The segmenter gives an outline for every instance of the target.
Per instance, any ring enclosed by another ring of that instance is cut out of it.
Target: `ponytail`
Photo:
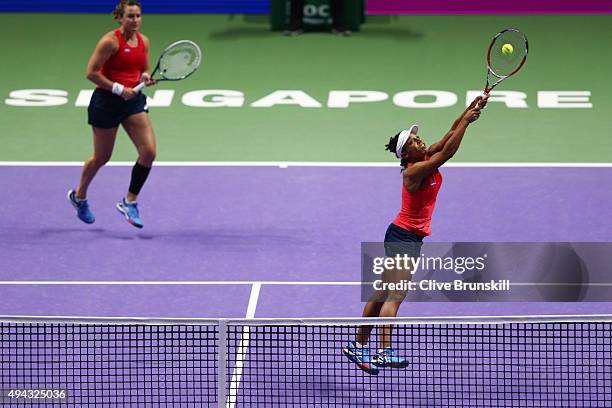
[[[385,146],[385,150],[391,152],[395,157],[396,155],[397,144],[398,142],[400,133],[398,133],[394,136],[390,138],[388,143]],[[408,163],[408,159],[406,158],[402,158],[400,164],[402,168],[406,167]]]

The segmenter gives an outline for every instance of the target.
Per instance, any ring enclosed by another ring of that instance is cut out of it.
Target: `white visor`
[[[417,134],[418,130],[418,125],[414,124],[409,128],[400,132],[396,148],[396,156],[397,158],[401,158],[401,153],[404,146],[412,133]]]

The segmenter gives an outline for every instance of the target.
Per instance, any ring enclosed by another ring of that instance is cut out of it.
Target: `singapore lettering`
[[[190,90],[180,96],[180,103],[186,106],[197,108],[241,108],[247,106],[253,108],[270,108],[281,105],[312,109],[324,108],[345,109],[357,104],[378,103],[389,101],[397,107],[412,109],[434,109],[451,107],[459,103],[459,96],[454,92],[443,90],[403,90],[391,95],[385,92],[374,90],[330,90],[324,98],[317,98],[302,90],[275,90],[263,96],[250,97],[240,90],[218,89]],[[590,100],[591,90],[556,90],[537,91],[534,96],[517,90],[492,91],[488,104],[497,103],[512,109],[524,109],[532,107],[528,102],[535,96],[535,106],[540,109],[589,109],[594,106]],[[65,105],[73,103],[75,107],[84,107],[88,106],[93,90],[89,89],[80,90],[74,99],[65,89],[20,89],[11,91],[8,98],[3,101],[7,105],[17,107],[48,107]],[[178,98],[175,91],[171,89],[157,89],[147,92],[149,106],[155,108],[171,107]],[[464,102],[466,106],[477,96],[481,94],[481,90],[467,90],[465,94]]]

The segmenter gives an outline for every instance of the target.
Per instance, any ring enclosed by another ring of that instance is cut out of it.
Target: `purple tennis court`
[[[610,230],[612,191],[612,150],[608,138],[612,90],[602,74],[612,71],[612,59],[604,53],[612,34],[612,0],[417,1],[413,0],[287,0],[106,1],[24,0],[0,2],[5,62],[1,107],[0,189],[5,193],[0,218],[0,407],[214,407],[219,408],[344,407],[612,407],[612,243]]]
[[[64,194],[79,174],[76,166],[1,166],[0,185],[4,192],[27,188],[30,196],[16,195],[6,204],[0,220],[2,305],[4,315],[25,316],[199,318],[222,319],[197,325],[164,322],[161,326],[106,322],[71,324],[52,322],[3,324],[3,358],[14,363],[7,374],[55,389],[71,389],[69,398],[48,400],[38,406],[259,406],[492,406],[573,406],[610,407],[612,383],[610,323],[586,321],[538,321],[422,322],[406,321],[396,325],[397,349],[412,360],[409,370],[386,369],[374,377],[355,368],[340,352],[362,322],[335,324],[287,322],[223,321],[244,318],[325,318],[359,316],[363,305],[360,301],[360,242],[379,241],[394,213],[401,182],[398,169],[386,167],[247,166],[158,166],[141,202],[145,230],[135,230],[113,208],[129,169],[117,165],[102,170],[89,197],[98,220],[91,227],[78,221]],[[548,242],[557,241],[604,242],[609,233],[603,220],[612,218],[611,191],[599,187],[612,182],[612,167],[448,167],[443,170],[444,184],[432,227],[435,241]],[[403,304],[399,316],[462,316],[603,315],[610,311],[610,302],[421,302]],[[46,208],[24,219],[24,210],[35,203]],[[228,351],[219,361],[219,349]],[[53,344],[70,344],[56,349]]]
[[[3,285],[2,308],[7,315],[200,317],[204,316],[245,317],[253,282],[262,283],[253,317],[313,317],[358,316],[360,312],[359,289],[360,273],[360,245],[362,241],[381,242],[386,227],[396,214],[400,185],[399,169],[380,167],[157,167],[141,203],[146,228],[137,230],[128,225],[114,207],[130,168],[112,166],[102,171],[89,197],[98,220],[91,227],[79,222],[64,195],[79,175],[76,167],[4,166],[0,168],[0,189],[9,192],[27,188],[30,195],[15,195],[4,204],[1,223],[0,278]],[[464,168],[450,167],[443,170],[444,180],[432,227],[434,241],[547,242],[605,242],[609,234],[608,225],[601,220],[612,219],[612,192],[599,186],[612,184],[612,168]],[[607,313],[609,304],[551,304],[534,306],[536,313]],[[448,305],[419,304],[417,308],[404,305],[403,315],[448,315]],[[487,311],[506,314],[530,313],[526,304],[494,305]],[[453,313],[482,314],[480,306],[453,304]],[[44,206],[45,211],[25,212],[32,205]]]

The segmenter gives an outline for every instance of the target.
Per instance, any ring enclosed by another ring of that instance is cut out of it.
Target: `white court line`
[[[331,281],[276,281],[21,281],[15,280],[13,281],[0,281],[0,285],[252,285],[261,287],[261,285],[359,285],[362,283],[358,281],[335,282]]]
[[[227,161],[158,161],[153,166],[188,167],[278,167],[282,168],[295,167],[399,167],[398,162],[286,162],[264,161],[245,161],[241,162]],[[576,163],[554,162],[454,162],[444,164],[444,167],[473,168],[531,168],[535,167],[550,168],[558,167],[567,168],[601,168],[612,167],[612,162],[584,162]],[[0,161],[0,167],[13,167],[17,166],[30,167],[68,167],[72,166],[79,167],[83,165],[83,161]],[[106,164],[106,166],[133,166],[134,162],[114,161]]]
[[[249,303],[249,308],[253,308],[252,314],[254,316],[257,299],[260,289],[262,285],[285,285],[308,286],[355,286],[373,282],[350,281],[18,281],[0,281],[0,285],[70,285],[74,286],[83,285],[141,285],[143,286],[156,285],[246,285],[253,286]],[[573,283],[569,282],[516,282],[510,281],[510,286],[574,286],[578,285],[585,286],[601,287],[612,286],[612,282],[577,282]],[[251,302],[255,292],[256,296],[253,306]]]
[[[263,282],[254,282],[252,287],[248,305],[247,309],[246,318],[254,318],[255,316],[256,309],[261,288]]]
[[[234,408],[237,400],[238,392],[242,375],[244,363],[244,357],[247,352],[250,340],[250,326],[244,326],[238,350],[237,350],[235,367],[232,376],[229,387],[229,393],[227,398],[226,407],[229,408]],[[246,314],[246,319],[251,319],[255,317],[255,315],[258,299],[261,288],[261,283],[254,283],[252,287]]]

